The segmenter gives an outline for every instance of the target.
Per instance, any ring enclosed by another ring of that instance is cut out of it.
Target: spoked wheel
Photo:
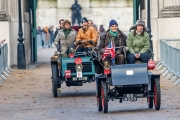
[[[52,90],[54,97],[57,97],[58,96],[57,85],[58,69],[56,64],[52,64],[51,68],[52,66]]]
[[[97,105],[98,111],[102,111],[102,99],[97,97]]]
[[[107,91],[107,85],[105,81],[101,81],[101,93],[102,99],[101,97],[102,101],[102,108],[104,113],[107,113],[108,111],[108,104]]]
[[[153,107],[153,97],[148,97],[147,100],[148,107],[151,108]]]
[[[160,109],[161,99],[161,93],[160,88],[160,84],[159,80],[160,82],[159,78],[155,78],[154,85],[154,105],[156,110],[159,110]]]

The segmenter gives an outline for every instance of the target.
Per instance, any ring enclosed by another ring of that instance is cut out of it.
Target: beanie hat
[[[83,17],[82,22],[83,23],[84,22],[88,22],[87,18],[85,17]]]
[[[63,24],[63,28],[67,22],[71,27],[71,22],[68,20],[64,20]]]
[[[109,27],[113,25],[117,25],[118,27],[118,23],[114,20],[111,20],[109,23]]]
[[[135,25],[138,26],[136,25],[141,25],[145,26],[145,22],[141,19],[140,19],[138,20],[137,20]]]

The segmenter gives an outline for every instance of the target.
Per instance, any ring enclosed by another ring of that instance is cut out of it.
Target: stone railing
[[[6,11],[0,11],[0,21],[8,21],[9,19],[8,13],[7,15],[5,12]]]
[[[180,0],[164,0],[164,7],[166,8],[179,7],[180,7]]]
[[[161,17],[180,17],[180,0],[164,0],[163,8],[161,12]]]

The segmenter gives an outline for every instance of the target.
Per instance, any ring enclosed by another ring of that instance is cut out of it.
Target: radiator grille
[[[83,67],[82,72],[92,72],[92,67],[91,62],[84,62],[82,63]],[[75,63],[67,63],[67,70],[71,70],[72,73],[75,73],[76,71],[75,67]]]

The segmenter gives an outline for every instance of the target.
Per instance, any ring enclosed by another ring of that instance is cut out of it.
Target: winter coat
[[[87,47],[91,47],[96,46],[97,42],[97,35],[94,29],[89,27],[84,31],[81,27],[81,29],[79,29],[78,34],[76,38],[76,42],[77,44],[79,40],[83,40],[81,41],[86,42],[88,43],[84,46]],[[92,45],[86,41],[88,41],[91,40],[93,41],[93,44]]]
[[[101,59],[102,55],[104,52],[104,48],[108,46],[111,41],[109,38],[111,37],[110,34],[110,30],[106,31],[103,35],[100,36],[100,42],[98,47],[99,57],[99,61]],[[118,33],[116,37],[114,38],[119,41],[118,44],[119,42],[119,46],[118,47],[122,46],[126,46],[126,41],[127,37],[126,36],[122,31],[118,30]],[[122,53],[124,51],[122,49],[118,49],[116,52]]]
[[[131,54],[138,53],[142,53],[140,54],[147,52],[150,47],[149,38],[149,36],[147,32],[143,31],[142,32],[139,36],[136,32],[136,30],[135,30],[133,31],[129,34],[126,43],[127,41],[127,46],[129,50],[129,51]]]
[[[71,29],[71,31],[66,39],[63,29],[62,29],[60,30],[59,31],[54,41],[54,45],[57,46],[60,42],[61,50],[61,54],[64,54],[69,47],[70,44],[75,44],[76,37],[77,33],[74,29]]]

